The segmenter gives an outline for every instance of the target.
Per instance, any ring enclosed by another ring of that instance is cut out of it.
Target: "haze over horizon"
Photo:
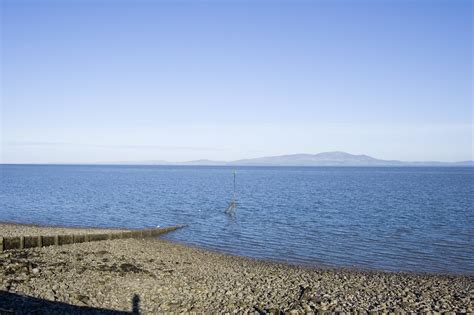
[[[472,1],[331,1],[181,2],[74,1],[68,2],[2,0],[1,5],[1,139],[0,163],[89,163],[105,161],[167,160],[172,162],[204,159],[229,161],[255,157],[336,151],[364,154],[385,160],[454,162],[473,160],[472,61]]]

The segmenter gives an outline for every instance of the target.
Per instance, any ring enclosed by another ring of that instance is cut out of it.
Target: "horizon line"
[[[224,160],[198,159],[179,161],[170,161],[162,159],[156,160],[140,160],[118,161],[106,161],[102,162],[98,161],[90,162],[62,162],[58,161],[52,162],[0,162],[0,165],[132,165],[136,166],[138,165],[188,166],[239,166],[239,164],[230,164],[246,161],[269,158],[288,157],[302,155],[315,156],[323,154],[338,153],[346,154],[347,156],[358,157],[367,157],[381,163],[385,162],[390,163],[402,163],[405,165],[369,165],[359,164],[355,165],[344,161],[345,165],[339,164],[334,160],[326,160],[338,165],[284,165],[276,163],[272,164],[267,162],[260,163],[246,164],[240,166],[309,166],[307,167],[346,166],[377,167],[384,166],[459,166],[455,164],[468,163],[474,164],[474,159],[451,161],[423,160],[412,160],[380,159],[364,154],[354,154],[343,151],[326,151],[317,153],[301,153],[274,155],[269,155],[251,158],[246,158],[234,160]],[[200,163],[210,163],[205,165],[191,163]]]

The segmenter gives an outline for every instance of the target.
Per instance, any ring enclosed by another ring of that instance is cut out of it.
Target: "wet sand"
[[[130,312],[134,310],[142,313],[191,312],[202,312],[277,313],[281,312],[304,313],[327,311],[340,312],[344,311],[423,312],[473,312],[474,290],[474,280],[473,276],[375,272],[340,269],[326,269],[306,268],[233,256],[191,247],[160,239],[122,239],[21,250],[0,252],[0,294],[0,312],[34,307],[47,313],[83,312],[86,307]],[[31,226],[0,224],[0,236],[6,236],[32,233]],[[41,233],[54,234],[50,228],[42,227]],[[33,304],[32,298],[38,298],[46,303]],[[62,302],[67,304],[47,304],[46,301]],[[24,295],[32,299],[15,298]],[[67,305],[74,305],[79,308],[71,308]]]

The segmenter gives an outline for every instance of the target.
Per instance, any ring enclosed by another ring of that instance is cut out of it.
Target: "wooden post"
[[[4,246],[3,245],[4,241],[3,243],[3,237],[0,237],[0,252],[4,250]]]
[[[37,239],[37,246],[39,247],[43,247],[42,240],[42,236],[38,236]]]
[[[58,246],[59,244],[59,237],[60,236],[56,235],[54,237],[54,245]]]
[[[19,249],[24,249],[24,236],[20,236],[20,245]]]

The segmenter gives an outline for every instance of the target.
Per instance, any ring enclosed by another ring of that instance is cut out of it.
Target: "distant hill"
[[[223,161],[201,160],[182,162],[152,161],[134,162],[122,162],[113,164],[169,165],[218,165],[241,166],[474,166],[474,161],[448,162],[426,161],[413,161],[409,162],[394,160],[385,160],[379,159],[366,155],[355,155],[344,152],[337,151],[333,152],[326,152],[315,154],[298,154],[264,157],[249,159],[244,159],[227,162]]]
[[[299,154],[276,156],[239,160],[228,163],[234,165],[263,165],[286,166],[363,166],[394,165],[399,165],[403,163],[399,161],[389,161],[381,160],[365,155],[353,155],[348,153],[336,151],[337,152],[325,152],[317,154]]]

